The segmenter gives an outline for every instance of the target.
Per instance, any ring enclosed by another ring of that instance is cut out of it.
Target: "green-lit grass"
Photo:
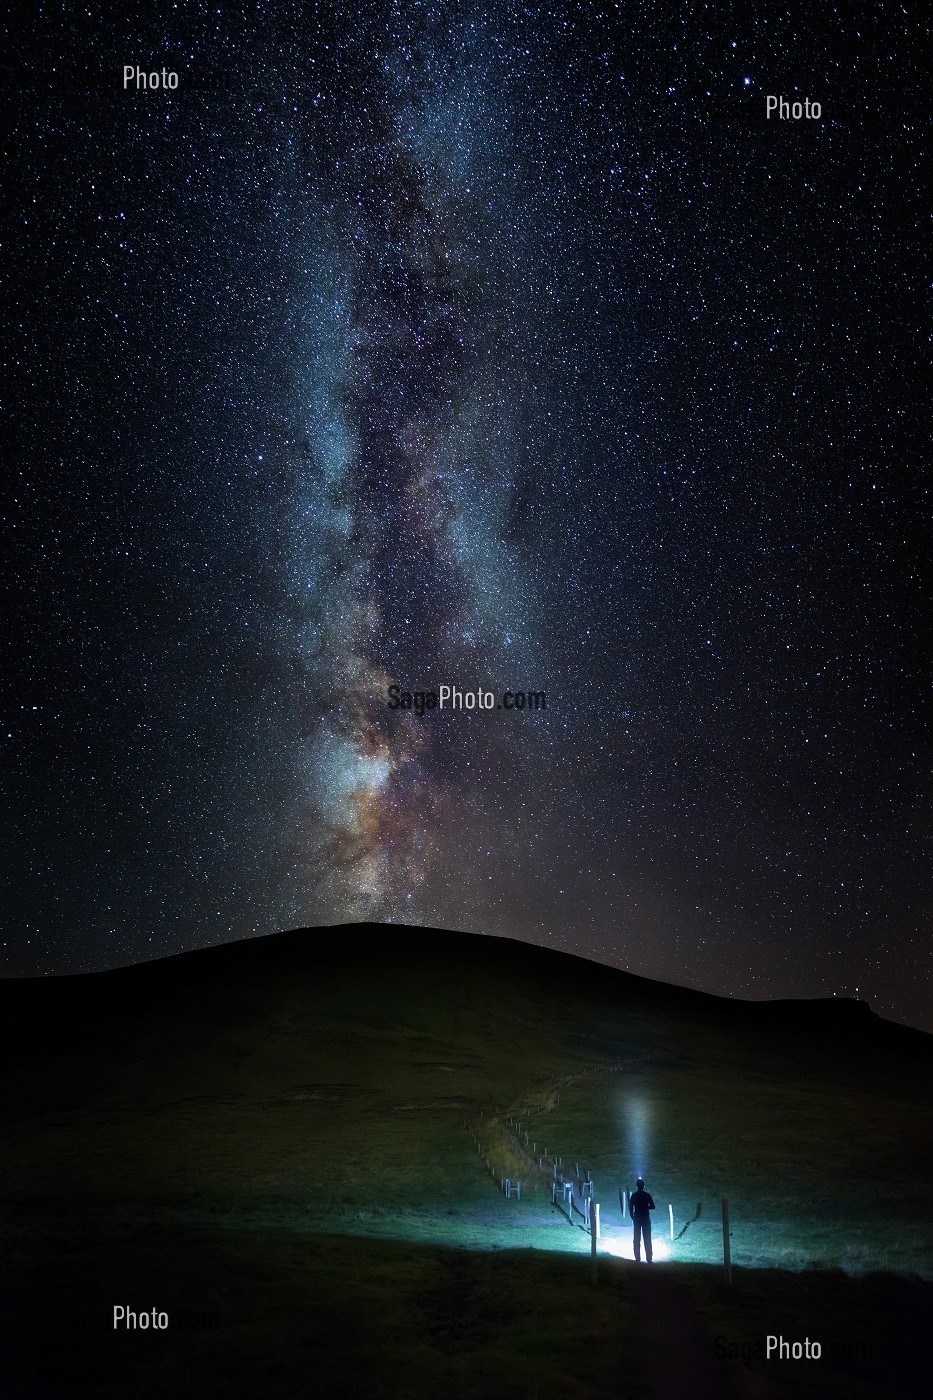
[[[510,986],[499,1004],[487,995],[482,1010],[438,1007],[405,978],[384,1001],[357,979],[328,986],[325,1009],[292,987],[265,993],[267,1005],[241,1022],[229,1003],[185,1010],[134,1031],[110,1058],[91,1047],[34,1070],[27,1090],[34,1111],[10,1134],[0,1166],[0,1186],[6,1199],[63,1200],[119,1202],[132,1214],[151,1208],[294,1223],[305,1229],[356,1229],[442,1240],[452,1228],[480,1247],[499,1232],[507,1244],[525,1220],[539,1232],[550,1215],[549,1173],[537,1173],[511,1151],[501,1121],[508,1112],[522,1115],[532,1138],[593,1171],[607,1229],[618,1224],[617,1188],[643,1167],[662,1213],[673,1202],[677,1234],[702,1201],[703,1216],[675,1246],[676,1259],[711,1260],[720,1254],[719,1199],[726,1194],[731,1203],[734,1262],[758,1266],[928,1269],[933,1250],[925,1171],[930,1131],[911,1083],[901,1087],[837,1065],[804,1068],[774,1049],[751,1064],[728,1038],[627,1014],[597,1022],[569,1000],[550,1011],[547,994],[532,1002],[541,1029],[527,1025]],[[495,1187],[501,1174],[525,1179],[525,1199],[505,1202]],[[628,1056],[657,1060],[627,1073],[592,1072]],[[463,1130],[466,1117],[482,1141],[481,1158]],[[554,1084],[567,1078],[555,1107],[545,1108]],[[633,1142],[632,1105],[645,1126]]]
[[[293,1393],[262,1388],[278,1351],[289,1376],[311,1364],[337,1395],[345,1366],[353,1372],[346,1394],[648,1395],[655,1363],[631,1320],[652,1308],[643,1277],[619,1260],[604,1261],[600,1290],[589,1293],[588,1239],[550,1207],[550,1171],[538,1172],[510,1146],[502,1119],[517,1114],[540,1145],[592,1170],[607,1243],[624,1233],[616,1191],[642,1167],[657,1202],[656,1238],[667,1234],[667,1202],[673,1201],[678,1232],[702,1201],[703,1214],[673,1247],[673,1266],[662,1266],[701,1321],[688,1349],[711,1365],[716,1329],[749,1336],[779,1329],[783,1315],[804,1336],[812,1313],[829,1329],[841,1298],[886,1301],[891,1285],[866,1280],[862,1295],[836,1269],[929,1274],[933,1240],[926,1170],[931,1148],[924,1079],[827,1041],[812,1055],[779,1035],[749,1036],[687,1012],[598,996],[599,972],[556,982],[466,964],[453,969],[299,970],[297,974],[183,985],[138,1016],[78,1020],[48,1055],[30,1053],[7,1078],[0,1190],[8,1222],[8,1275],[34,1304],[56,1276],[101,1315],[115,1300],[122,1269],[140,1304],[169,1306],[183,1285],[188,1308],[226,1308],[222,1358],[211,1336],[176,1336],[163,1349],[165,1395],[181,1394],[174,1368],[217,1368],[192,1394],[223,1394],[226,1373],[260,1377],[234,1394]],[[718,1292],[721,1196],[730,1197],[737,1288],[729,1296]],[[876,1394],[888,1356],[867,1372],[823,1365],[840,1394]],[[101,1387],[75,1393],[120,1396],[122,1351],[100,1337]],[[523,1200],[506,1201],[497,1188],[500,1174],[523,1179]],[[781,1393],[806,1393],[772,1368],[761,1372]],[[463,1124],[467,1119],[483,1146],[479,1155]]]
[[[556,1140],[575,1144],[601,1189],[596,1194],[613,1203],[616,1183],[631,1181],[633,1155],[627,1142],[628,1104],[644,1104],[649,1128],[645,1171],[658,1204],[674,1203],[675,1235],[703,1202],[702,1221],[690,1225],[675,1249],[675,1258],[690,1261],[721,1257],[720,1197],[729,1197],[734,1263],[757,1267],[842,1267],[851,1271],[881,1267],[928,1273],[933,1259],[933,1234],[927,1169],[930,1129],[914,1088],[867,1081],[863,1073],[801,1076],[790,1064],[768,1074],[733,1065],[723,1054],[708,1073],[687,1062],[623,1076],[594,1076],[578,1083],[555,1110],[548,1130]]]

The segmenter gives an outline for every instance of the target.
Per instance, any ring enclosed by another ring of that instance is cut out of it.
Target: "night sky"
[[[3,710],[5,849],[0,971],[9,976],[93,970],[292,927],[372,919],[519,937],[666,980],[742,997],[861,995],[881,1014],[930,1029],[930,745],[920,706],[927,688],[926,332],[921,224],[925,92],[919,7],[783,5],[746,12],[698,4],[360,4],[257,4],[118,8],[38,5],[20,30],[7,18],[2,236],[5,581]],[[547,710],[411,713],[387,707],[389,685],[409,690],[545,691]],[[178,91],[123,91],[125,64],[179,73]],[[821,119],[765,119],[767,93],[821,104]]]

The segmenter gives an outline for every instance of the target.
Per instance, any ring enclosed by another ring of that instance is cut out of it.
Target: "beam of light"
[[[651,1134],[651,1104],[645,1100],[638,1098],[627,1098],[623,1104],[623,1113],[625,1121],[625,1135],[630,1161],[633,1167],[635,1177],[645,1177],[650,1192],[650,1184],[648,1177],[648,1158]]]

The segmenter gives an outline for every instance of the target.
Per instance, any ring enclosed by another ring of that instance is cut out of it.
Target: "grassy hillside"
[[[885,1023],[854,1002],[753,1007],[676,989],[523,944],[434,931],[363,926],[299,931],[99,975],[0,985],[6,1139],[0,1166],[6,1252],[5,1310],[15,1395],[342,1394],[428,1395],[877,1394],[914,1363],[912,1319],[930,1308],[933,1223],[926,1168],[930,1159],[930,1037]],[[551,1207],[552,1162],[532,1166],[532,1144],[593,1172],[606,1251],[628,1246],[616,1190],[642,1168],[658,1203],[655,1237],[667,1236],[667,1202],[674,1204],[676,1244],[651,1276],[622,1257],[602,1258],[597,1288],[589,1286],[588,1236]],[[823,1338],[836,1354],[817,1362],[767,1362],[751,1354],[769,1332]],[[125,1298],[131,1306],[165,1308],[192,1323],[163,1333],[113,1334],[111,1308]],[[719,1199],[730,1197],[735,1285],[722,1286]],[[78,1357],[67,1384],[48,1354],[56,1330]],[[523,1179],[522,1202],[504,1199],[497,1182],[505,1174]],[[671,1369],[678,1347],[691,1365]]]

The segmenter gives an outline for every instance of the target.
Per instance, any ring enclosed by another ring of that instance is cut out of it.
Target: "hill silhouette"
[[[312,998],[337,976],[347,972],[418,978],[418,994],[428,1004],[432,993],[464,992],[463,977],[476,989],[486,985],[533,988],[560,1000],[585,985],[585,1000],[595,1008],[650,1013],[662,1022],[689,1023],[789,1039],[802,1035],[853,1042],[866,1051],[925,1057],[933,1051],[933,1036],[877,1016],[866,1001],[846,998],[749,1000],[721,996],[658,981],[557,950],[516,940],[441,929],[367,923],[302,929],[216,945],[97,973],[0,981],[0,1038],[13,1051],[21,1031],[43,1015],[56,1019],[44,1028],[55,1044],[72,1030],[71,1019],[88,1020],[104,1014],[118,1018],[153,1014],[170,998],[186,998],[204,990],[273,988],[283,980],[302,981]]]

